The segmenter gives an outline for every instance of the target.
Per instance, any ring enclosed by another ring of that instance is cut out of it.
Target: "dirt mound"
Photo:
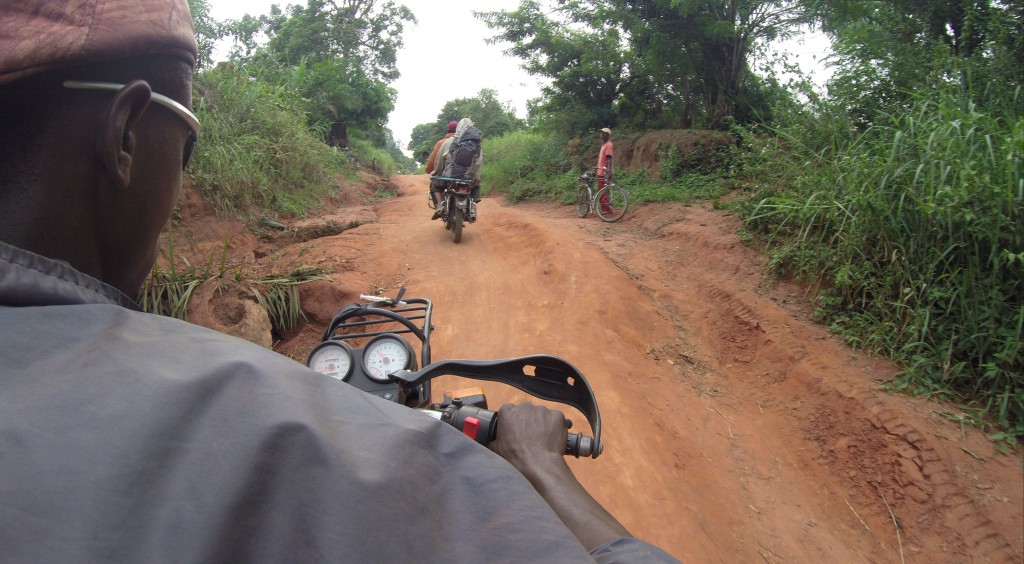
[[[203,282],[192,293],[188,306],[189,320],[193,323],[244,339],[266,348],[272,348],[272,328],[268,313],[259,305],[251,292],[241,284],[230,280],[220,279]]]
[[[662,130],[646,133],[637,138],[629,137],[614,140],[615,146],[615,162],[629,171],[645,170],[650,177],[658,177],[660,170],[660,162],[665,151],[672,147],[676,148],[681,158],[701,159],[705,155],[709,158],[717,151],[727,150],[735,143],[731,136],[722,132],[702,130]]]

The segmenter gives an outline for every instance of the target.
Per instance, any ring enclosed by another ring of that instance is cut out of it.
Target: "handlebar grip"
[[[487,446],[496,438],[498,418],[496,412],[473,406],[458,406],[450,411],[442,412],[440,420],[454,427],[482,445]],[[564,454],[576,457],[591,457],[594,453],[594,441],[592,437],[581,433],[569,433]],[[598,453],[599,456],[603,448],[603,443]]]
[[[578,458],[583,457],[591,457],[594,453],[594,441],[592,437],[581,433],[568,433],[567,442],[565,454],[574,456]],[[603,444],[600,445],[598,455],[603,451]]]

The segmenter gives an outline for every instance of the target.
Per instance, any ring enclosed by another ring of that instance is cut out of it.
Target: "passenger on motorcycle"
[[[476,204],[480,202],[480,173],[483,161],[483,153],[480,147],[481,135],[479,130],[475,128],[470,118],[464,118],[458,122],[454,136],[443,141],[430,176],[442,176],[452,178],[463,178],[471,180],[471,196]],[[431,196],[436,204],[439,198],[433,194],[444,193],[445,181],[431,181]],[[464,155],[463,151],[470,151],[472,160],[461,160]],[[441,211],[436,211],[431,219],[438,219]],[[460,160],[463,164],[456,162],[456,155]]]
[[[503,426],[492,453],[448,426],[405,407],[366,394],[257,345],[174,319],[143,313],[133,299],[155,262],[159,237],[174,208],[200,125],[189,109],[197,47],[187,0],[81,0],[77,2],[6,0],[0,13],[0,367],[0,562],[401,562],[426,560],[556,562],[672,560],[667,554],[634,538],[584,491],[564,462],[565,418],[535,405],[502,410]]]

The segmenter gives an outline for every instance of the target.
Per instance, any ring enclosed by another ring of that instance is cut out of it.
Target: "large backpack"
[[[479,157],[481,151],[482,133],[478,128],[470,126],[459,136],[453,139],[446,164],[445,176],[456,178],[467,178],[467,174],[475,159]]]

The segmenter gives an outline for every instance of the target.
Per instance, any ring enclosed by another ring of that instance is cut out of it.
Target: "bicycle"
[[[580,177],[581,184],[577,192],[576,205],[576,213],[581,218],[585,218],[590,212],[595,212],[602,221],[609,222],[619,221],[625,214],[628,207],[628,198],[626,190],[617,186],[611,179],[611,175],[606,168],[603,168],[607,180],[604,186],[595,192],[593,187],[596,177],[596,171],[587,170]]]

